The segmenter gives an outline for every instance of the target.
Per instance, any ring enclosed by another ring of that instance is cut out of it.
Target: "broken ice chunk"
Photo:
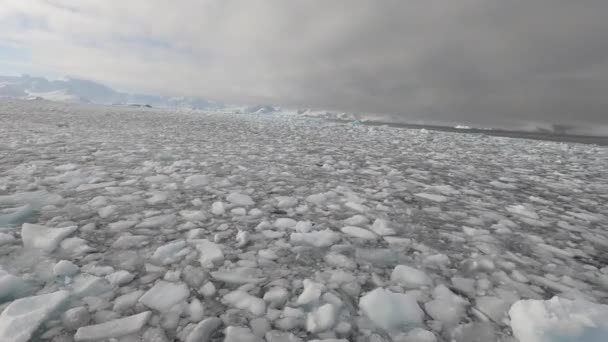
[[[395,293],[381,288],[378,288],[361,297],[359,305],[364,314],[377,326],[387,331],[394,331],[403,328],[411,328],[421,325],[424,317],[424,313],[418,304],[415,297],[411,295]]]
[[[177,221],[176,215],[172,214],[165,215],[161,215],[149,217],[139,223],[136,227],[139,228],[154,228],[158,227],[163,228],[170,227],[174,226]]]
[[[434,300],[425,303],[426,312],[434,319],[441,322],[446,326],[452,326],[458,323],[465,312],[468,301],[450,291],[446,286],[442,284],[436,287],[433,292]]]
[[[234,204],[241,206],[251,206],[255,204],[255,203],[251,197],[247,195],[235,192],[229,194],[226,198],[227,201]]]
[[[431,286],[432,282],[431,278],[424,272],[414,268],[404,265],[397,265],[391,275],[391,281],[401,285],[408,289],[413,289],[418,288],[422,286]]]
[[[9,304],[0,315],[0,341],[13,342],[25,342],[30,341],[32,335],[44,321],[45,321],[69,298],[69,292],[65,291],[60,291],[52,293],[18,299]]]
[[[325,286],[322,284],[314,282],[306,278],[303,282],[304,290],[298,298],[296,302],[297,305],[307,305],[318,301],[320,297],[325,289]]]
[[[307,233],[292,233],[290,236],[290,242],[296,244],[305,244],[314,246],[320,248],[324,247],[328,247],[339,241],[340,238],[338,234],[329,229],[327,229],[320,231],[314,231]]]
[[[383,236],[394,235],[396,234],[395,230],[390,227],[390,223],[386,220],[382,219],[376,219],[370,229],[378,235]]]
[[[378,236],[374,233],[366,229],[361,228],[353,226],[348,226],[341,228],[342,232],[353,237],[368,240],[373,240],[377,239]]]
[[[151,258],[154,261],[163,265],[168,265],[177,262],[182,259],[185,255],[178,253],[186,247],[186,241],[182,240],[176,240],[168,243],[157,248]]]
[[[259,316],[264,314],[266,310],[266,304],[263,299],[253,296],[243,291],[237,290],[231,292],[227,294],[223,297],[222,301],[236,308],[249,311],[252,315]]]
[[[199,261],[202,267],[211,267],[222,263],[224,259],[224,255],[219,245],[210,241],[206,239],[196,239],[190,241],[195,247],[199,252]]]
[[[296,198],[285,196],[278,196],[276,199],[278,203],[277,202],[277,207],[282,208],[291,208],[297,205],[298,202]]]
[[[21,235],[23,243],[26,248],[38,249],[44,252],[50,253],[57,248],[62,240],[77,230],[77,226],[73,226],[61,228],[50,228],[40,225],[25,223],[22,226]]]
[[[281,230],[291,229],[295,228],[295,227],[297,223],[298,222],[290,218],[278,218],[274,223],[274,227]]]
[[[313,312],[308,313],[306,323],[306,328],[309,332],[313,333],[317,333],[322,332],[328,330],[334,326],[336,321],[337,311],[334,305],[330,304],[325,304],[315,309]]]
[[[241,327],[230,326],[225,329],[225,335],[224,342],[263,342],[263,339],[253,334],[249,328]]]
[[[414,194],[418,197],[437,202],[445,202],[449,199],[447,197],[440,195],[425,193],[416,193],[418,194]]]
[[[113,320],[100,324],[87,326],[79,328],[74,336],[75,341],[94,341],[112,338],[117,338],[133,334],[139,332],[148,321],[152,313],[151,311],[147,311],[138,314]]]
[[[184,181],[184,185],[188,187],[199,187],[207,185],[210,183],[209,177],[205,175],[202,175],[198,174],[196,175],[192,175],[187,177]]]
[[[216,280],[217,280],[232,284],[246,284],[250,283],[254,284],[262,282],[267,278],[260,277],[260,273],[258,269],[251,268],[247,267],[238,267],[233,269],[220,271],[210,272],[211,276]]]
[[[558,342],[565,341],[598,342],[608,340],[608,305],[599,304],[581,300],[569,300],[555,296],[549,300],[520,300],[513,304],[509,311],[513,333],[520,341],[531,342]]]
[[[212,334],[221,326],[222,322],[220,318],[216,317],[211,317],[202,321],[195,326],[189,334],[185,341],[186,342],[198,342],[209,341]]]
[[[177,283],[162,281],[158,281],[155,285],[146,292],[138,301],[150,308],[163,312],[168,311],[172,306],[185,300],[189,295],[189,291],[186,285],[182,283]]]
[[[79,267],[70,261],[66,260],[60,260],[53,268],[53,273],[57,276],[71,276],[79,272]]]

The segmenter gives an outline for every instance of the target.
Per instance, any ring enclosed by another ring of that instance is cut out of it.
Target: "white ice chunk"
[[[212,204],[211,212],[215,215],[223,215],[225,212],[225,206],[223,202],[217,201]]]
[[[285,196],[278,196],[276,199],[278,203],[276,207],[283,208],[291,208],[297,205],[298,202],[296,198]]]
[[[176,215],[172,214],[168,214],[166,215],[161,215],[149,217],[145,219],[136,226],[139,228],[169,228],[175,225],[177,221]]]
[[[103,219],[107,218],[114,214],[117,210],[119,208],[115,205],[109,205],[98,210],[98,215]]]
[[[188,287],[182,283],[178,283],[162,281],[158,281],[155,285],[146,292],[138,301],[150,308],[163,312],[168,311],[172,306],[185,300],[189,295]]]
[[[155,205],[160,204],[166,202],[168,198],[168,194],[167,194],[163,192],[153,192],[152,195],[152,197],[146,199],[146,202],[151,205]]]
[[[210,272],[211,276],[216,280],[217,280],[232,284],[247,284],[251,283],[254,284],[262,282],[267,278],[259,277],[257,269],[246,267],[238,267],[233,269],[221,271]]]
[[[0,303],[4,302],[5,300],[14,298],[31,289],[21,278],[20,278],[8,273],[1,268],[0,269]]]
[[[204,317],[204,308],[201,302],[197,298],[193,298],[195,299],[192,299],[188,306],[188,313],[190,317],[190,321],[194,322],[198,322],[202,320]]]
[[[89,274],[85,273],[81,273],[74,277],[74,280],[72,284],[73,294],[80,297],[95,296],[112,290],[112,286],[103,278]]]
[[[10,234],[0,232],[0,246],[1,246],[12,243],[16,240],[15,237]]]
[[[512,206],[507,206],[506,209],[508,212],[536,220],[540,218],[538,214],[531,208],[527,208],[526,206],[522,205],[510,205]]]
[[[199,252],[199,261],[202,266],[207,267],[223,263],[224,255],[219,245],[210,241],[206,239],[197,239],[190,241],[195,247]]]
[[[187,177],[184,181],[184,185],[188,187],[199,187],[207,185],[210,183],[209,177],[205,175],[201,175],[200,174],[196,175],[192,175]]]
[[[468,301],[450,291],[446,286],[442,284],[436,287],[433,292],[434,300],[425,303],[426,312],[434,319],[441,322],[446,326],[452,326],[457,324],[465,313]]]
[[[246,310],[255,316],[259,316],[264,314],[266,310],[266,304],[263,299],[253,296],[243,291],[238,290],[227,293],[223,298],[223,302],[227,304],[242,310]]]
[[[417,303],[416,299],[413,295],[396,293],[380,288],[378,288],[361,297],[359,305],[364,314],[377,326],[385,330],[390,331],[398,330],[402,328],[411,328],[421,325],[424,317],[424,313]]]
[[[350,269],[355,269],[358,265],[352,260],[346,256],[342,254],[333,252],[329,252],[331,253],[326,254],[324,258],[325,262],[329,265],[334,267]]]
[[[395,342],[399,341],[408,342],[437,342],[436,336],[430,331],[420,328],[415,328],[407,332],[403,338],[404,339],[394,338]]]
[[[329,229],[327,229],[320,231],[314,231],[307,233],[291,233],[290,238],[291,243],[298,244],[305,244],[314,246],[320,248],[324,247],[328,247],[340,240],[339,234]]]
[[[149,319],[152,314],[152,311],[146,311],[138,314],[113,320],[100,324],[87,326],[79,328],[74,336],[75,341],[95,341],[112,338],[117,338],[137,333],[142,329]]]
[[[303,291],[298,298],[296,302],[297,305],[305,305],[317,302],[325,290],[325,286],[322,284],[314,282],[306,278],[303,282],[304,287]]]
[[[396,233],[394,229],[390,227],[390,225],[389,221],[382,219],[376,219],[370,229],[378,235],[382,236],[395,235]]]
[[[166,175],[159,174],[157,175],[145,177],[145,181],[152,183],[165,183],[169,181],[169,177]]]
[[[117,286],[121,286],[130,282],[135,278],[135,275],[125,270],[120,270],[106,276],[105,278],[113,285]]]
[[[224,342],[263,342],[263,339],[253,334],[249,328],[241,327],[230,326],[225,329],[225,335]]]
[[[283,305],[287,300],[289,296],[289,293],[285,288],[281,287],[272,287],[264,294],[263,299],[267,302],[271,304],[275,307],[279,307]]]
[[[249,232],[247,231],[239,230],[237,234],[236,235],[236,239],[237,243],[236,246],[237,248],[241,248],[248,244],[251,238],[251,236]]]
[[[361,228],[353,226],[348,226],[341,228],[342,232],[353,237],[362,239],[371,240],[377,239],[378,236],[374,233],[366,229]]]
[[[369,219],[365,216],[361,215],[355,215],[345,220],[344,221],[345,224],[349,226],[363,226],[369,223]]]
[[[334,326],[336,321],[337,311],[334,305],[330,304],[325,304],[315,309],[312,313],[308,313],[306,323],[306,328],[309,332],[313,333],[317,333],[322,332],[328,330]]]
[[[247,195],[235,192],[233,192],[226,197],[226,200],[231,203],[241,206],[251,206],[255,204],[255,203],[251,197]]]
[[[62,260],[58,262],[57,262],[53,268],[53,273],[57,276],[71,276],[79,272],[79,267],[70,261],[66,260]]]
[[[130,220],[121,220],[123,221],[118,221],[108,224],[108,228],[112,231],[122,231],[132,227],[136,225],[138,221]]]
[[[153,254],[151,259],[163,265],[168,265],[179,261],[185,256],[179,253],[179,252],[184,249],[187,245],[186,241],[182,240],[177,240],[168,243],[157,248]]]
[[[69,297],[69,292],[65,291],[60,291],[52,293],[18,299],[9,304],[0,315],[0,341],[7,342],[25,342],[30,341],[32,335],[42,323],[46,321]]]
[[[570,300],[562,298],[556,296],[548,300],[520,300],[512,305],[509,312],[513,334],[521,342],[561,342],[566,341],[589,342],[599,342],[608,341],[608,305],[594,303],[581,300]]]
[[[141,246],[148,238],[147,236],[135,235],[121,235],[111,246],[112,248],[119,249],[128,249]]]
[[[25,247],[28,248],[38,249],[44,252],[50,253],[58,247],[60,242],[75,231],[77,230],[77,226],[73,226],[61,228],[50,228],[40,225],[24,223],[22,227],[21,234],[22,240]]]
[[[307,233],[311,231],[312,229],[312,223],[308,221],[298,221],[294,228],[295,228],[296,231],[300,233]]]
[[[186,219],[188,221],[196,222],[199,221],[204,221],[208,218],[207,217],[204,212],[203,212],[199,210],[182,210],[181,212],[180,210],[180,215]]]
[[[351,201],[349,201],[345,203],[344,206],[355,211],[362,213],[369,211],[369,208],[366,206],[362,204]]]
[[[417,193],[416,196],[429,200],[437,202],[445,202],[449,199],[447,197],[440,195],[425,193]]]
[[[142,295],[145,293],[141,290],[137,290],[123,295],[118,297],[114,301],[113,310],[117,312],[121,312],[126,310],[134,306]]]
[[[221,326],[222,322],[220,318],[216,317],[211,317],[202,321],[195,326],[189,334],[185,341],[186,342],[198,342],[209,341],[212,334]]]
[[[401,285],[408,289],[413,289],[418,288],[424,286],[431,286],[432,282],[431,278],[424,272],[414,268],[404,265],[396,266],[391,275],[391,281]]]
[[[91,247],[87,244],[87,241],[81,238],[77,237],[70,237],[60,242],[61,250],[66,253],[73,257],[80,256],[84,254],[89,253],[95,251],[95,249]]]
[[[290,218],[278,218],[274,223],[274,227],[281,230],[292,229],[296,227],[297,221]]]

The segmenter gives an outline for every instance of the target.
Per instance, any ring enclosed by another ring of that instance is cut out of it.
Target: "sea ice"
[[[306,305],[314,303],[318,301],[326,287],[322,284],[314,282],[306,278],[303,282],[304,287],[303,291],[298,298],[296,302],[297,305]]]
[[[186,241],[182,240],[175,240],[177,241],[172,241],[164,245],[158,247],[152,255],[151,260],[155,261],[163,265],[168,265],[177,262],[185,256],[183,254],[177,253],[184,249],[187,245]]]
[[[57,276],[71,276],[79,272],[79,267],[70,261],[68,260],[62,260],[55,264],[53,268],[53,273]]]
[[[387,331],[395,331],[404,328],[412,328],[421,325],[424,317],[424,313],[418,304],[414,295],[396,293],[380,288],[378,288],[361,297],[359,305],[364,314],[377,326]]]
[[[413,289],[418,288],[424,286],[431,286],[432,282],[431,278],[424,272],[406,265],[397,265],[394,269],[391,275],[391,281],[401,285],[408,289]]]
[[[308,313],[306,323],[306,328],[309,332],[316,333],[322,332],[328,330],[334,326],[336,321],[337,311],[334,305],[328,303],[323,305]]]
[[[329,229],[327,229],[320,231],[314,231],[307,233],[291,233],[290,238],[291,243],[298,244],[302,244],[311,245],[320,248],[324,247],[328,247],[339,241],[340,238],[338,234]]]
[[[278,218],[274,223],[274,227],[281,230],[292,229],[296,227],[297,221],[294,220],[290,218]]]
[[[207,185],[210,183],[209,177],[205,175],[192,175],[187,177],[184,181],[184,185],[190,187],[199,187]]]
[[[42,295],[23,298],[14,301],[6,307],[0,316],[0,341],[7,342],[25,342],[30,341],[34,333],[42,323],[46,321],[69,297],[69,292],[65,291],[59,291]]]
[[[182,283],[177,283],[162,281],[158,281],[155,285],[146,292],[139,300],[140,302],[148,307],[156,310],[162,312],[168,311],[172,306],[185,300],[189,295],[188,287]]]
[[[255,203],[251,197],[247,195],[239,193],[234,192],[229,194],[226,198],[227,201],[234,204],[242,206],[251,206],[255,204]]]
[[[608,305],[599,304],[580,300],[570,300],[562,298],[556,296],[548,300],[521,300],[514,303],[509,310],[513,334],[521,342],[561,342],[566,341],[589,342],[602,342],[608,340]]]
[[[394,229],[390,227],[390,223],[386,220],[382,219],[376,219],[372,225],[370,229],[375,233],[378,235],[382,236],[395,235],[396,233]]]
[[[434,289],[433,294],[434,300],[425,303],[426,312],[434,319],[441,322],[446,326],[451,326],[457,324],[466,312],[466,307],[468,301],[450,291],[445,285],[441,284]]]
[[[364,239],[369,240],[373,240],[377,239],[378,236],[374,233],[366,229],[353,226],[347,226],[342,228],[341,227],[341,231],[346,234],[356,238]]]
[[[194,240],[190,240],[190,244],[191,242],[199,252],[199,261],[202,267],[211,267],[222,263],[224,259],[224,255],[221,248],[218,244],[212,242],[206,239],[198,239]]]
[[[38,249],[44,252],[50,253],[57,248],[62,240],[77,230],[77,226],[73,226],[61,228],[50,228],[40,225],[25,223],[22,225],[21,236],[22,240],[25,247],[28,248]]]
[[[147,322],[152,314],[152,311],[146,311],[138,314],[113,320],[99,324],[87,326],[79,328],[74,336],[74,341],[94,341],[112,338],[117,338],[133,334],[139,332]]]
[[[256,297],[251,295],[246,292],[237,290],[238,291],[233,291],[227,294],[223,297],[223,302],[228,304],[239,309],[248,311],[255,316],[259,316],[264,314],[266,310],[266,304],[263,299]]]

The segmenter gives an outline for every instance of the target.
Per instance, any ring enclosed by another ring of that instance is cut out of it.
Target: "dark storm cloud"
[[[231,101],[253,101],[361,112],[384,113],[398,120],[422,119],[430,121],[509,124],[522,122],[595,123],[608,124],[608,0],[458,0],[393,1],[387,0],[281,1],[277,0],[177,1],[173,2],[132,0],[117,8],[115,4],[58,0],[17,6],[5,12],[5,18],[19,13],[45,22],[48,30],[16,30],[3,36],[31,47],[39,64],[81,76],[168,93],[206,96]],[[49,41],[64,48],[50,50]],[[146,45],[146,40],[163,43]],[[81,30],[73,33],[75,23]]]

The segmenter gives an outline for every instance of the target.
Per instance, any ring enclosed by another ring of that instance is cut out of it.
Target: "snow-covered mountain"
[[[69,78],[65,80],[48,80],[42,77],[32,77],[28,75],[21,76],[0,76],[0,97],[10,97],[30,99],[39,98],[53,101],[68,102],[87,102],[103,104],[145,104],[160,107],[170,107],[212,110],[224,108],[224,104],[195,97],[175,97],[125,93],[116,91],[111,88],[93,81],[73,78]]]

